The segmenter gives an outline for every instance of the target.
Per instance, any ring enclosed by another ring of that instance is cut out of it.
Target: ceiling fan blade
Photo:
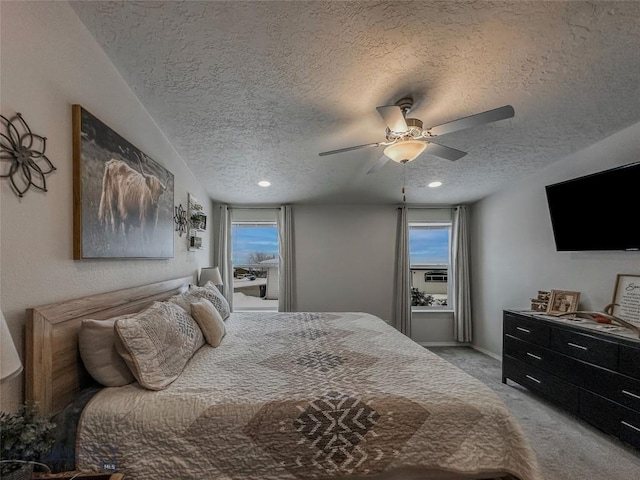
[[[509,105],[508,105],[481,113],[461,118],[453,121],[429,128],[428,131],[431,135],[437,136],[469,128],[475,127],[480,125],[505,119],[512,118],[515,113],[513,107]]]
[[[387,164],[390,159],[387,156],[383,155],[376,161],[366,173],[369,174],[374,173],[378,171]]]
[[[400,107],[396,106],[380,106],[375,108],[383,119],[390,130],[394,132],[401,133],[408,131],[408,127],[405,120],[404,116]]]
[[[427,154],[435,155],[444,158],[448,160],[455,161],[465,156],[468,153],[466,152],[432,142],[429,142],[425,150]]]
[[[372,147],[376,147],[381,145],[380,141],[377,143],[373,143],[355,146],[329,151],[319,153],[319,156],[324,156],[339,153],[350,151],[362,148]]]

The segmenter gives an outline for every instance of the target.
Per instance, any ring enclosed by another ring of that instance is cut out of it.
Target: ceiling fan
[[[322,156],[345,152],[361,148],[385,146],[384,155],[371,167],[367,173],[373,173],[379,170],[391,160],[404,164],[417,158],[423,151],[453,161],[460,159],[468,153],[431,141],[432,138],[445,134],[513,117],[515,112],[512,106],[508,105],[448,122],[443,124],[423,129],[423,122],[415,118],[406,118],[413,105],[413,98],[407,97],[398,101],[395,105],[381,106],[376,108],[386,124],[386,140],[380,142],[360,145],[318,153]]]

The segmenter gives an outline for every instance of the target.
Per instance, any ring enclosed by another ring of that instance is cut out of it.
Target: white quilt
[[[125,473],[127,480],[166,479],[204,480],[217,479],[251,480],[354,478],[516,478],[522,480],[542,480],[536,458],[519,426],[501,400],[485,385],[409,339],[380,319],[366,313],[233,313],[226,322],[227,333],[217,349],[206,345],[197,351],[177,380],[163,391],[147,391],[135,383],[124,387],[104,388],[86,407],[78,430],[78,468],[99,471],[111,467]]]

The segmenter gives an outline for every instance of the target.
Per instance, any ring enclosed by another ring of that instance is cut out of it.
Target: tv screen
[[[640,251],[640,162],[638,162],[547,186],[545,186],[557,251],[602,251],[611,250]]]

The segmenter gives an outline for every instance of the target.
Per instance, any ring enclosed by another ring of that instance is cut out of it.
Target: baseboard
[[[475,345],[471,345],[472,348],[497,360],[502,361],[502,357],[499,355],[482,348]]]
[[[415,342],[424,347],[458,347],[471,346],[469,343],[453,342]]]

